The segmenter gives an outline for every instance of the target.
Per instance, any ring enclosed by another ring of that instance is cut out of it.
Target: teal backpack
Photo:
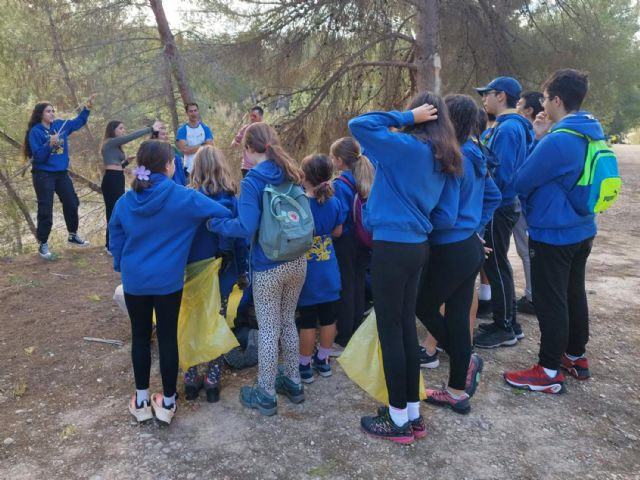
[[[292,182],[285,182],[279,185],[267,184],[263,192],[262,205],[262,212],[259,229],[258,240],[267,258],[274,261],[290,261],[299,258],[312,246],[314,224],[309,202],[303,189]]]
[[[605,140],[595,140],[579,132],[563,128],[552,130],[550,133],[561,132],[567,133],[581,137],[588,142],[583,170],[578,180],[574,186],[568,193],[568,197],[576,212],[582,215],[589,215],[606,211],[617,199],[621,190],[622,180],[619,174],[616,156]]]

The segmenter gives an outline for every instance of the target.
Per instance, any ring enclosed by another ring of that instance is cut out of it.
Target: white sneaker
[[[148,401],[149,400],[145,400],[142,404],[142,406],[138,408],[137,403],[136,394],[134,393],[131,398],[129,406],[129,411],[136,419],[140,423],[149,420],[153,418],[153,413]]]
[[[53,258],[53,253],[49,250],[47,241],[39,245],[38,252],[41,257],[45,259],[50,260]]]
[[[330,357],[334,357],[335,358],[340,357],[340,356],[344,351],[344,347],[340,346],[340,345],[334,342],[331,348],[330,354]]]
[[[176,402],[171,409],[164,408],[163,403],[164,396],[160,393],[156,393],[151,396],[151,402],[156,418],[160,421],[167,424],[167,425],[171,423],[172,419],[176,412],[177,408]]]

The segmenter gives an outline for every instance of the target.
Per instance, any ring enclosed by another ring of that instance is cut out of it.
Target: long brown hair
[[[363,199],[368,198],[373,182],[375,174],[374,168],[370,160],[366,156],[361,153],[361,145],[352,137],[344,137],[337,140],[331,145],[330,150],[331,155],[341,160],[353,174],[356,181],[356,188],[359,196]]]
[[[146,140],[140,146],[137,152],[136,161],[138,166],[143,166],[152,173],[161,173],[165,172],[168,163],[175,158],[174,150],[171,144],[158,140]],[[138,193],[151,186],[151,180],[139,180],[136,176],[131,185],[132,189]]]
[[[228,192],[233,194],[237,194],[237,186],[232,176],[226,159],[220,150],[210,145],[203,145],[197,152],[193,161],[193,170],[190,176],[189,187],[198,190],[202,190],[210,195],[216,194],[220,192]]]
[[[43,113],[47,106],[52,106],[51,102],[38,102],[34,107],[28,125],[25,135],[22,148],[22,155],[25,159],[29,159],[32,155],[31,147],[29,141],[29,134],[31,129],[42,121],[42,117]]]
[[[104,136],[100,148],[101,151],[105,144],[109,139],[116,137],[115,132],[116,128],[124,122],[117,120],[110,120],[107,124],[105,130]],[[122,145],[119,146],[120,151],[123,151]]]
[[[334,189],[331,181],[333,174],[333,164],[331,160],[327,155],[320,153],[309,155],[302,160],[302,168],[306,182],[314,187],[314,195],[319,204],[323,204],[334,195]]]
[[[443,172],[456,175],[461,175],[462,171],[462,157],[459,143],[456,138],[454,127],[449,117],[448,110],[446,105],[440,96],[428,91],[422,91],[414,96],[408,104],[407,110],[411,110],[425,104],[430,104],[437,108],[438,119],[413,125],[409,127],[405,127],[403,131],[414,136],[424,142],[430,142],[433,147],[434,156],[439,162]]]
[[[257,122],[250,125],[245,132],[244,141],[244,148],[249,147],[258,153],[265,153],[269,159],[274,160],[277,165],[283,169],[287,179],[295,183],[300,184],[304,176],[302,171],[295,161],[284,149],[280,144],[279,138],[276,131],[270,126],[263,122]]]

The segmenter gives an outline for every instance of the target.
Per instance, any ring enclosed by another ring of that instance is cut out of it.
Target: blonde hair
[[[190,176],[190,180],[189,187],[197,190],[201,190],[210,195],[223,191],[235,194],[237,193],[237,186],[232,176],[226,159],[222,152],[216,148],[210,145],[205,145],[198,150],[194,158],[193,165],[193,170]]]
[[[243,147],[249,146],[253,150],[258,153],[265,153],[269,159],[274,160],[277,165],[283,169],[287,179],[297,184],[301,184],[304,177],[303,172],[296,162],[284,149],[280,144],[279,138],[276,131],[266,123],[262,122],[257,122],[249,125],[245,133]]]
[[[375,174],[374,168],[371,162],[366,156],[362,155],[360,144],[352,137],[344,137],[337,140],[331,145],[330,150],[331,155],[340,159],[353,174],[356,182],[356,188],[360,197],[364,199],[368,198],[373,182]]]

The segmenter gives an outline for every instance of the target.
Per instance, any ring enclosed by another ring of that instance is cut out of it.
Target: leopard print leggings
[[[306,277],[307,262],[305,256],[295,259],[263,272],[254,272],[253,285],[254,301],[258,326],[258,385],[271,395],[275,394],[275,379],[277,374],[278,358],[278,342],[282,345],[285,375],[296,383],[300,383],[299,366],[299,339],[295,322],[295,312],[299,296]]]

